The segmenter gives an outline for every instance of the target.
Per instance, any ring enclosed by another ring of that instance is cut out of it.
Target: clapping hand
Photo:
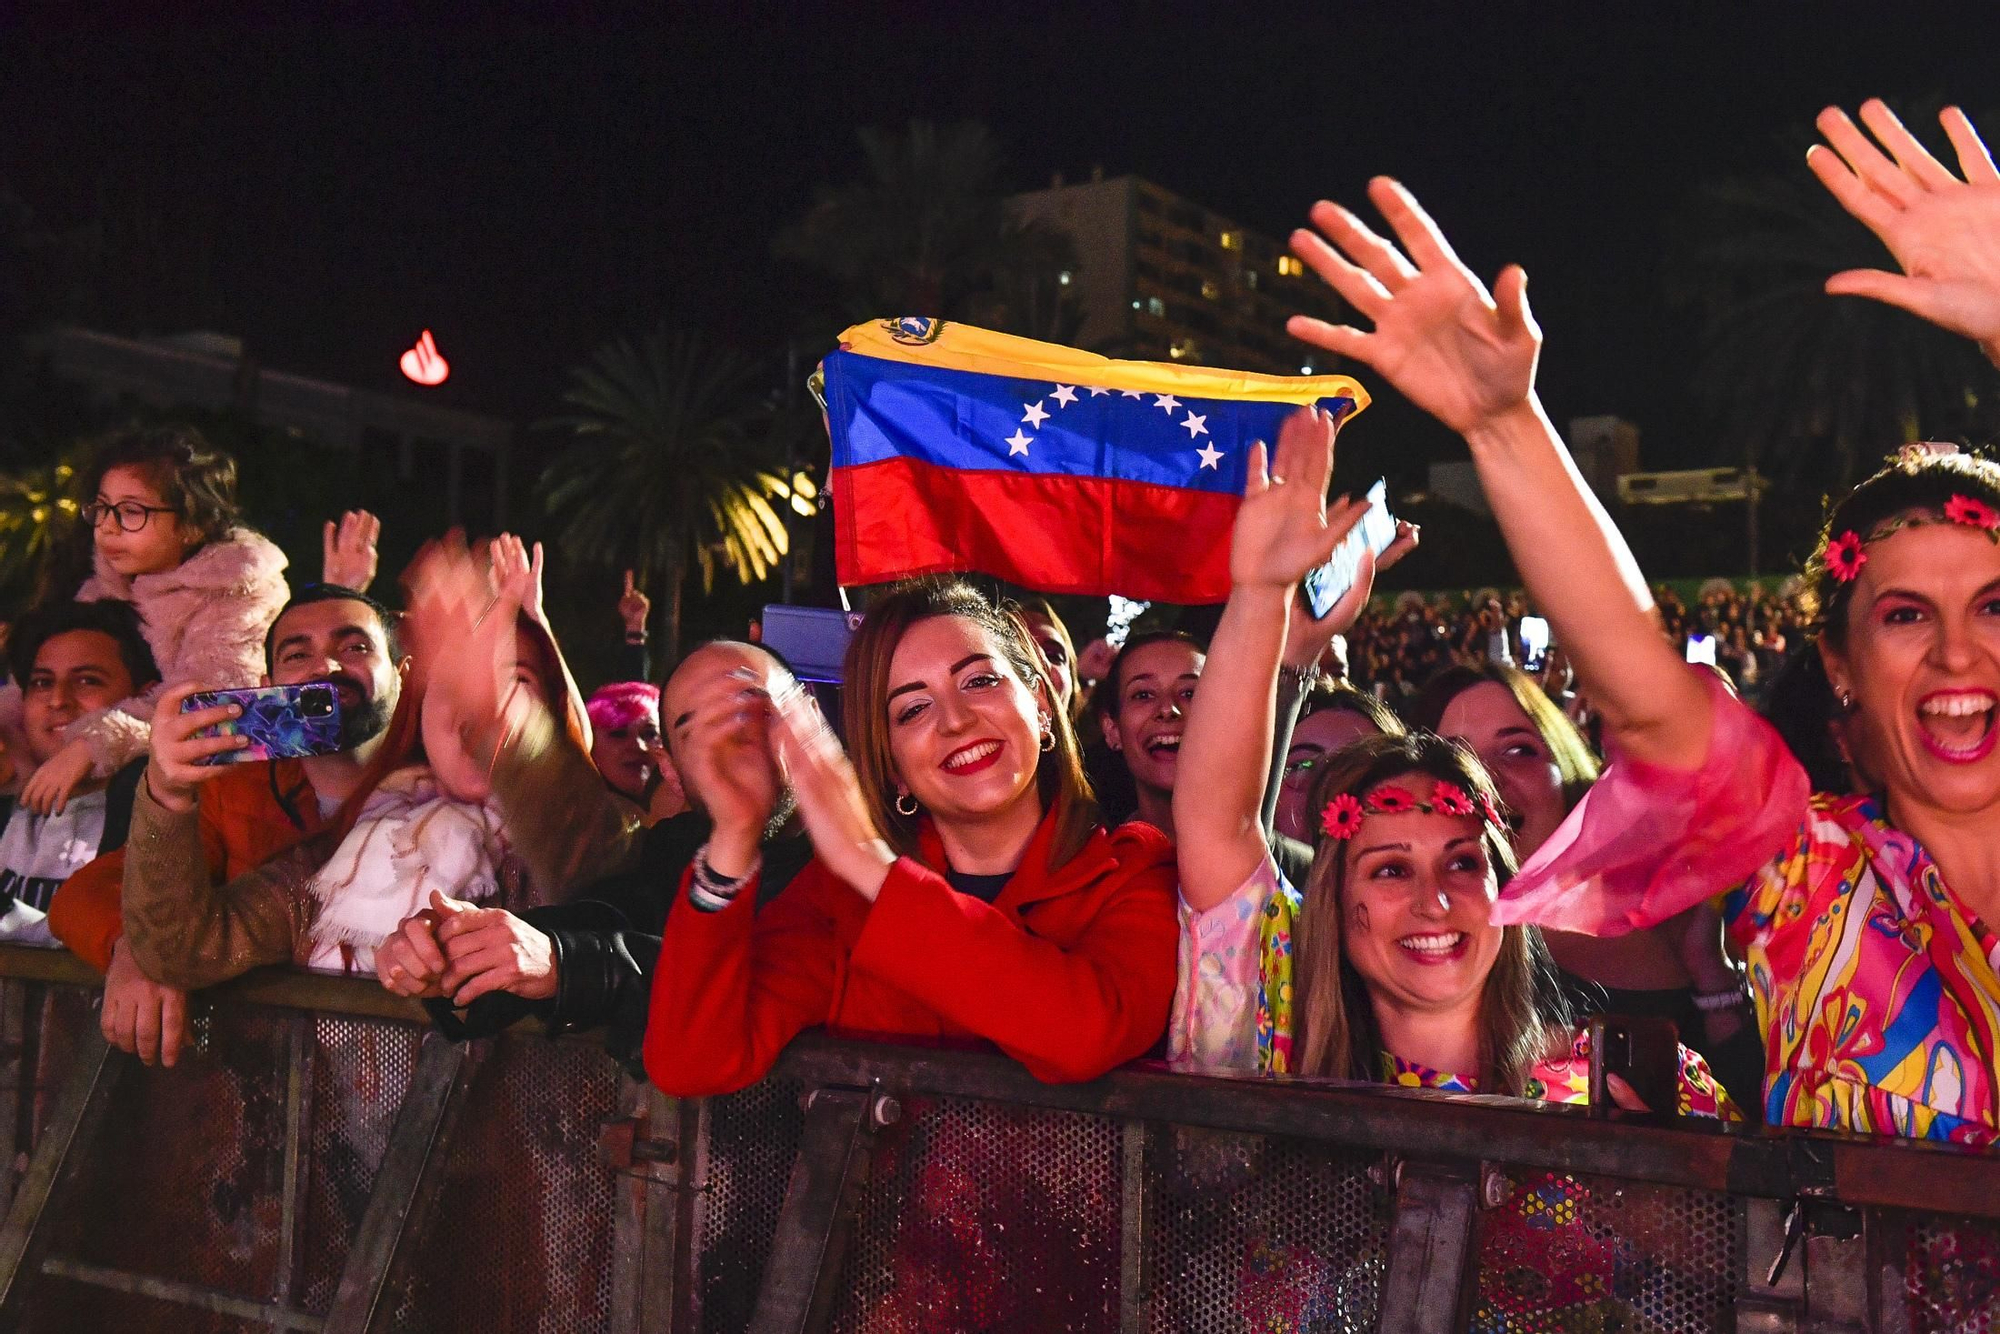
[[[1313,207],[1310,220],[1323,236],[1301,229],[1290,238],[1294,252],[1375,327],[1372,333],[1303,316],[1292,316],[1287,329],[1299,339],[1369,366],[1416,404],[1462,435],[1479,431],[1531,401],[1541,337],[1525,298],[1526,274],[1518,265],[1503,269],[1492,294],[1460,259],[1411,194],[1395,181],[1380,176],[1369,183],[1369,195],[1392,228],[1403,249],[1382,238],[1346,209],[1324,200]]]
[[[897,857],[875,825],[851,762],[813,701],[796,686],[774,701],[771,729],[773,744],[818,857],[841,879],[873,903]]]
[[[539,541],[530,548],[515,534],[502,534],[489,543],[490,572],[495,593],[512,602],[537,623],[547,625],[543,610],[544,549]]]
[[[1955,150],[1963,180],[1937,161],[1879,99],[1863,103],[1859,115],[1881,145],[1880,149],[1836,106],[1824,109],[1815,122],[1832,147],[1817,144],[1808,151],[1807,165],[1843,206],[1881,240],[1904,271],[1900,274],[1870,269],[1843,271],[1826,280],[1828,293],[1867,297],[1900,307],[1928,321],[1978,341],[1992,358],[2000,362],[2000,173],[1965,113],[1955,107],[1945,109],[1939,119]]]

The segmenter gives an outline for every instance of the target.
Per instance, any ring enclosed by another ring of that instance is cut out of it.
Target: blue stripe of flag
[[[849,467],[901,457],[956,469],[1104,478],[1239,494],[1244,488],[1248,447],[1255,441],[1274,442],[1279,425],[1298,405],[1244,400],[1184,399],[1175,395],[1099,389],[919,365],[836,350],[823,360],[834,467]],[[1351,399],[1321,400],[1327,410],[1351,410]]]

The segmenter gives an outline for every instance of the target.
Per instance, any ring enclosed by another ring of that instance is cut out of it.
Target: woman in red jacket
[[[662,1090],[682,1097],[730,1092],[760,1080],[795,1033],[814,1024],[866,1036],[988,1039],[1049,1082],[1087,1080],[1142,1054],[1163,1034],[1176,978],[1176,913],[1172,848],[1154,829],[1133,825],[1108,833],[1099,822],[1068,716],[1053,703],[1045,669],[1025,624],[960,580],[906,585],[872,606],[848,653],[844,711],[852,763],[807,697],[782,673],[754,680],[745,670],[713,682],[667,725],[715,824],[666,926],[644,1048],[647,1071]],[[781,801],[781,765],[815,848],[815,859],[761,914],[755,910],[759,839]]]

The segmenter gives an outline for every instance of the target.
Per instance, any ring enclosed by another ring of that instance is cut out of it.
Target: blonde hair
[[[1297,993],[1293,1069],[1297,1073],[1376,1082],[1383,1045],[1367,984],[1345,954],[1342,927],[1351,840],[1321,837],[1304,894],[1294,960]],[[1474,1072],[1484,1090],[1521,1096],[1532,1068],[1569,1035],[1572,1019],[1555,983],[1554,966],[1538,929],[1528,925],[1503,928],[1501,948],[1483,988],[1480,1004],[1480,1069]],[[1362,737],[1334,754],[1313,792],[1313,810],[1321,810],[1339,793],[1361,797],[1381,783],[1412,772],[1455,784],[1473,797],[1500,806],[1491,778],[1469,749],[1428,732]],[[1504,886],[1516,867],[1506,830],[1487,823],[1480,839],[1500,884]]]

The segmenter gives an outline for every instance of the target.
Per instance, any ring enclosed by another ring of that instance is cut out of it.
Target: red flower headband
[[[1477,812],[1486,823],[1498,829],[1502,827],[1501,819],[1490,798],[1481,793],[1475,800],[1456,784],[1440,779],[1434,785],[1428,802],[1419,802],[1407,789],[1391,784],[1380,784],[1360,799],[1349,793],[1337,794],[1323,810],[1321,824],[1326,835],[1343,841],[1354,837],[1359,831],[1365,814],[1399,814],[1414,811],[1467,817]]]
[[[1891,519],[1873,529],[1865,540],[1853,530],[1846,530],[1828,541],[1824,557],[1827,572],[1839,584],[1849,583],[1858,576],[1868,557],[1863,547],[1905,527],[1921,526],[1938,520],[1921,515]],[[1996,544],[2000,544],[2000,511],[1985,502],[1959,494],[1953,494],[1942,507],[1944,521],[1981,530]]]

